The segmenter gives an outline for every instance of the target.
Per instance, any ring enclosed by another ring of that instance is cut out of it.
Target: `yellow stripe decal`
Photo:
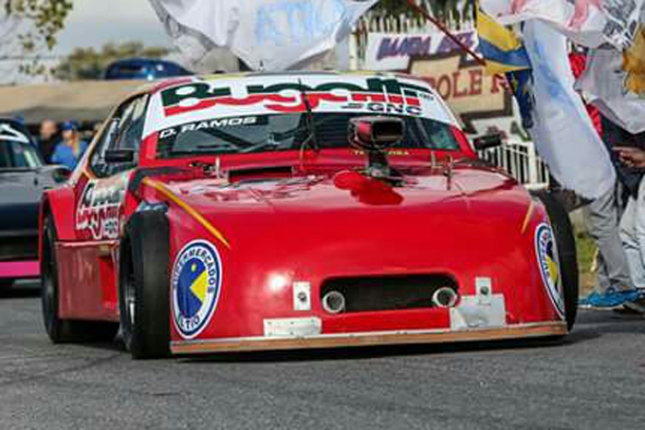
[[[147,185],[152,187],[158,191],[182,209],[189,215],[192,217],[228,248],[231,249],[231,246],[222,233],[213,226],[196,210],[184,201],[181,199],[162,183],[145,178],[143,182]]]
[[[531,200],[530,204],[528,209],[523,223],[521,231],[523,235],[525,233],[527,229],[533,214],[535,208],[535,204],[533,200]]]

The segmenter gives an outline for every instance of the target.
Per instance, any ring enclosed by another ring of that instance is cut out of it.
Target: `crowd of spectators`
[[[44,120],[40,126],[38,141],[38,148],[46,164],[55,164],[65,166],[72,170],[74,169],[88,147],[88,142],[81,137],[80,126],[76,121],[71,120],[58,124],[52,120]]]

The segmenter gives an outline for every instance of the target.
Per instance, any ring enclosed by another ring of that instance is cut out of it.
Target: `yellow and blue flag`
[[[511,30],[495,21],[480,9],[477,10],[477,28],[479,36],[479,49],[486,61],[487,65],[487,72],[491,74],[501,74],[514,71],[530,69],[531,65],[528,55],[520,38]]]
[[[531,88],[532,82],[531,62],[522,40],[511,30],[495,21],[480,9],[477,4],[477,28],[479,36],[479,50],[486,62],[486,72],[492,75],[505,74],[515,97],[518,102],[524,129],[530,129],[533,125],[532,114],[534,105]]]

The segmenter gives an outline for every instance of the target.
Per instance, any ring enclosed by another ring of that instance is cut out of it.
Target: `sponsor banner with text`
[[[530,142],[530,136],[521,126],[522,122],[517,103],[508,88],[505,79],[501,76],[491,76],[486,74],[484,68],[469,57],[444,34],[436,32],[425,34],[395,34],[375,33],[369,34],[365,68],[376,70],[405,71],[415,76],[422,78],[435,88],[458,118],[465,131],[473,137],[484,135],[492,132],[502,132],[509,142]],[[463,31],[455,34],[461,41],[474,50],[478,50],[479,42],[477,33],[473,31]]]
[[[195,128],[220,126],[218,119],[249,116],[280,114],[300,114],[307,111],[307,105],[315,112],[359,113],[374,114],[392,114],[434,119],[449,124],[455,124],[456,120],[433,90],[421,80],[400,78],[393,75],[339,75],[331,73],[314,75],[262,76],[229,79],[216,77],[211,80],[194,79],[190,82],[165,89],[152,98],[146,123],[145,135],[190,123],[196,123]]]

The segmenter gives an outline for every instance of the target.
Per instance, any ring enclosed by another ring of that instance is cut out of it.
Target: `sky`
[[[58,43],[54,50],[54,55],[66,55],[76,47],[93,47],[98,48],[108,42],[142,41],[145,45],[156,46],[170,46],[171,43],[148,0],[74,0],[74,9],[68,16],[65,29],[59,34]]]

